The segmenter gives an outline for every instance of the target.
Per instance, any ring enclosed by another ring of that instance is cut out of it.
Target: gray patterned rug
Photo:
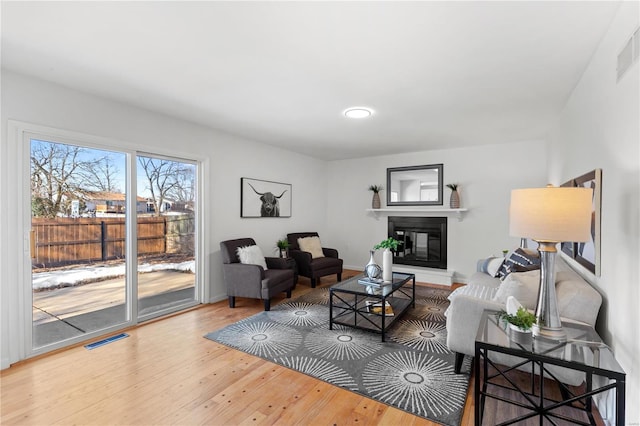
[[[470,361],[466,358],[461,375],[454,374],[454,355],[446,348],[446,330],[444,312],[448,306],[449,291],[424,287],[416,287],[416,308],[408,310],[388,331],[386,342],[381,342],[379,334],[337,325],[329,331],[329,288],[319,288],[299,298],[276,305],[268,312],[263,312],[208,334],[204,337],[325,381],[411,413],[447,425],[459,425],[464,407],[469,381]]]

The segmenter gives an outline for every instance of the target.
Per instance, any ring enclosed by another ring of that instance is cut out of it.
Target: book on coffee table
[[[380,279],[364,277],[364,278],[357,279],[359,284],[370,286],[368,285],[379,286],[377,287],[387,284],[391,284],[391,282],[385,282],[384,280]]]
[[[382,315],[383,310],[382,309],[382,302],[366,301],[366,304],[369,311],[371,313],[379,315]],[[386,316],[394,316],[393,308],[388,301],[385,301],[385,305],[384,314]]]

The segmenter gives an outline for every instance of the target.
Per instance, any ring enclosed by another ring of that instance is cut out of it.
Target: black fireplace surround
[[[393,263],[399,264],[442,269],[447,269],[447,217],[388,217],[388,236],[400,241],[398,248],[394,253]]]

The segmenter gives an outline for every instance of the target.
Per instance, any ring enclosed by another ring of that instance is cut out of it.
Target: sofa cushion
[[[522,248],[517,248],[508,254],[498,272],[498,276],[503,280],[512,272],[517,272],[516,269],[527,268],[539,269],[540,260],[536,253]]]
[[[300,250],[311,253],[312,259],[318,258],[325,257],[322,248],[320,239],[317,236],[298,238],[298,243]]]
[[[527,272],[510,273],[500,285],[495,295],[493,300],[506,305],[507,298],[511,295],[527,309],[535,309],[537,304],[537,300],[540,277],[540,271],[536,270]]]
[[[237,250],[237,254],[239,259],[242,264],[250,264],[262,266],[266,270],[268,269],[266,263],[264,256],[262,253],[260,248],[256,245],[240,247]]]

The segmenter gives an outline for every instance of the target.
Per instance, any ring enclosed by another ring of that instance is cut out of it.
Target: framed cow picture
[[[291,217],[292,207],[292,185],[290,184],[247,178],[242,177],[241,180],[241,218],[277,217],[286,218]]]

